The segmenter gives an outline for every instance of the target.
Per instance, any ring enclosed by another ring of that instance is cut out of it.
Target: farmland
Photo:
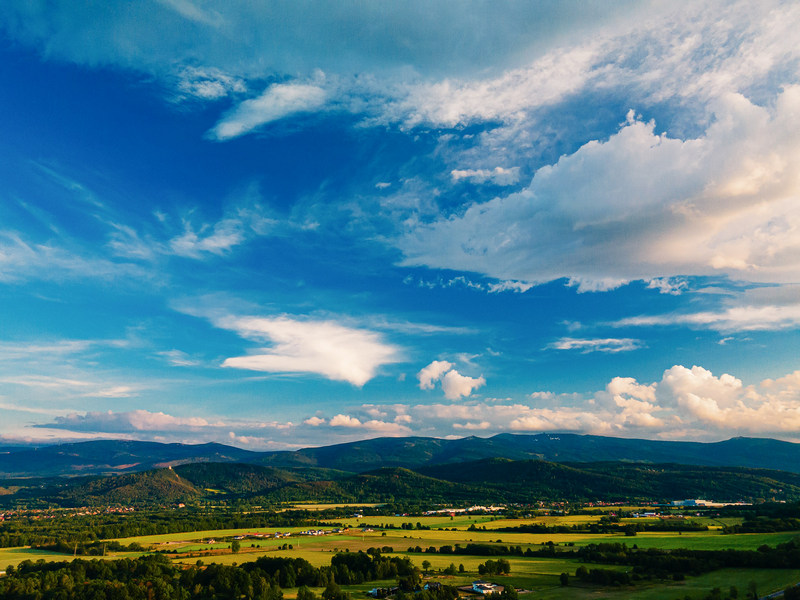
[[[704,516],[693,518],[709,528],[701,531],[667,532],[642,532],[631,538],[622,533],[524,533],[500,530],[530,525],[585,528],[600,522],[602,514],[539,515],[526,518],[505,518],[487,514],[459,514],[437,516],[353,515],[327,519],[319,527],[324,535],[304,535],[308,526],[217,529],[116,538],[105,541],[141,545],[145,552],[103,552],[101,559],[110,560],[160,554],[179,567],[195,566],[198,562],[231,566],[251,563],[263,557],[302,559],[317,568],[328,567],[334,555],[383,548],[383,555],[409,559],[421,570],[425,580],[463,586],[480,577],[479,568],[487,561],[487,556],[427,551],[473,544],[494,548],[517,548],[516,555],[509,555],[510,574],[495,577],[500,585],[510,584],[538,598],[637,598],[658,600],[678,597],[703,598],[716,586],[727,590],[733,585],[743,592],[754,584],[761,595],[783,589],[788,585],[800,582],[800,569],[721,569],[689,576],[680,581],[644,580],[631,585],[610,587],[580,581],[573,576],[579,567],[623,571],[631,570],[624,565],[598,564],[583,561],[576,553],[593,545],[619,542],[642,549],[714,551],[725,549],[748,551],[785,544],[800,537],[800,532],[790,531],[767,533],[723,534],[722,525],[736,524],[737,518]],[[25,561],[69,561],[73,556],[29,547],[0,548],[0,567],[17,567]],[[357,598],[377,583],[364,583],[342,586]],[[324,510],[336,509],[346,512],[355,507],[325,505]],[[561,584],[561,573],[570,575],[571,583],[566,587]],[[234,553],[230,545],[238,538],[241,548]],[[284,589],[287,599],[296,594],[296,589]]]

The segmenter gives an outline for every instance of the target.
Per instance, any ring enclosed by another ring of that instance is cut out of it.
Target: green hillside
[[[469,462],[420,468],[416,471],[398,467],[356,474],[312,468],[279,469],[248,464],[226,463],[203,463],[116,476],[67,480],[39,480],[29,487],[11,488],[0,498],[5,505],[17,498],[24,500],[37,499],[64,506],[93,505],[162,505],[203,500],[239,500],[257,504],[304,501],[319,502],[365,502],[429,504],[504,503],[526,504],[541,501],[637,501],[660,502],[688,498],[703,498],[718,501],[800,500],[800,475],[780,471],[723,467],[702,467],[672,464],[648,465],[615,462],[562,464],[536,460],[517,461],[494,458]]]
[[[120,505],[156,505],[194,501],[204,496],[204,492],[196,487],[190,482],[182,478],[173,470],[168,468],[137,473],[93,479],[85,483],[79,483],[47,497],[49,501],[66,506],[99,505],[115,504]]]

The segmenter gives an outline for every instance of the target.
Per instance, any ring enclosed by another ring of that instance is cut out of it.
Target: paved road
[[[760,598],[759,600],[775,600],[784,596],[784,589],[779,591]],[[794,586],[795,587],[800,587],[800,583],[799,583]]]

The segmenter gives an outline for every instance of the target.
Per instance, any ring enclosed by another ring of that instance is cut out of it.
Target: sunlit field
[[[694,518],[713,530],[692,532],[640,532],[636,535],[571,533],[508,533],[497,529],[528,524],[545,524],[549,526],[583,526],[598,522],[601,515],[538,516],[528,519],[500,519],[489,516],[439,515],[424,517],[405,516],[331,519],[323,529],[344,528],[342,532],[316,536],[298,535],[308,527],[227,529],[122,538],[115,540],[126,545],[137,541],[150,552],[163,551],[177,564],[193,565],[197,563],[241,564],[264,556],[302,558],[317,567],[328,565],[334,553],[365,551],[370,548],[391,547],[391,555],[409,557],[420,569],[425,562],[425,576],[453,585],[467,585],[479,576],[478,567],[490,557],[418,552],[409,549],[487,543],[537,550],[546,545],[555,544],[556,555],[552,558],[508,556],[512,574],[493,578],[499,583],[533,591],[537,598],[640,598],[646,600],[672,600],[688,596],[700,600],[712,587],[722,587],[725,593],[735,584],[743,597],[752,580],[762,595],[800,581],[800,571],[728,570],[688,578],[681,582],[639,582],[636,586],[615,589],[583,584],[574,577],[575,571],[582,563],[567,553],[591,543],[617,542],[641,548],[716,550],[723,549],[752,550],[764,545],[775,546],[799,537],[798,532],[722,535],[721,526],[737,522],[733,519]],[[24,548],[0,549],[0,570],[26,560],[69,561],[73,556]],[[273,535],[278,532],[291,535],[287,537],[245,538],[240,540],[240,552],[233,554],[230,548],[232,537],[253,534]],[[357,597],[379,584],[371,582],[345,588]],[[134,558],[142,554],[121,552],[105,555],[107,560],[123,557]],[[451,565],[464,570],[455,576],[446,576],[441,572]],[[570,586],[561,586],[559,576],[562,572],[571,575]],[[400,524],[418,524],[432,529],[399,529]],[[632,568],[609,565],[585,565],[591,567],[616,570]],[[296,590],[288,589],[284,595],[290,600],[296,595]]]

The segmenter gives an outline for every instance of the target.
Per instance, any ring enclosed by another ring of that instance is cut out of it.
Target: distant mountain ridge
[[[800,444],[760,438],[738,438],[712,443],[631,439],[573,434],[504,434],[486,438],[472,437],[450,440],[423,437],[381,438],[292,451],[255,452],[215,443],[193,445],[113,440],[91,441],[49,446],[4,448],[0,454],[0,477],[42,477],[132,473],[161,467],[197,463],[247,463],[283,469],[308,467],[362,473],[382,468],[400,467],[415,470],[436,466],[497,458],[516,460],[542,460],[561,463],[621,461],[637,464],[673,463],[686,465],[770,469],[800,473]]]

